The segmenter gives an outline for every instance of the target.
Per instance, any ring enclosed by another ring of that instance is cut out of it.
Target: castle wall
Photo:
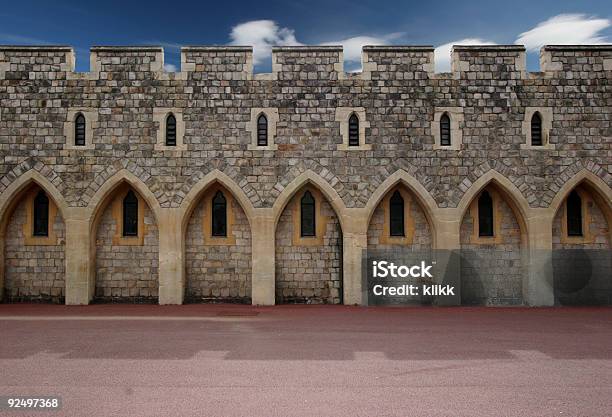
[[[156,297],[150,283],[159,277],[161,302],[180,303],[185,292],[186,274],[195,274],[195,259],[208,251],[186,252],[198,237],[182,235],[182,217],[191,190],[209,176],[219,176],[239,189],[243,209],[257,218],[251,229],[252,263],[247,267],[246,241],[230,285],[222,291],[249,297],[246,269],[251,268],[251,294],[254,303],[271,304],[275,297],[275,282],[285,282],[284,260],[296,254],[275,245],[273,237],[289,224],[283,218],[274,229],[279,200],[301,177],[319,178],[336,210],[336,219],[345,226],[341,259],[335,248],[324,280],[310,280],[309,294],[323,289],[319,282],[333,282],[338,294],[308,296],[332,302],[362,303],[359,259],[362,249],[375,245],[381,214],[378,210],[368,224],[366,208],[385,180],[399,172],[413,179],[432,216],[431,239],[440,248],[457,249],[471,245],[461,233],[463,198],[481,185],[478,180],[494,172],[521,207],[527,223],[529,248],[553,248],[554,204],[577,175],[595,184],[606,205],[612,198],[612,161],[609,83],[612,76],[612,48],[608,46],[547,46],[541,50],[541,73],[526,72],[523,46],[453,47],[451,73],[435,74],[432,46],[364,47],[362,73],[346,73],[340,47],[282,47],[273,49],[271,74],[252,74],[252,50],[248,47],[183,47],[180,72],[165,73],[161,47],[94,47],[91,53],[91,71],[83,73],[74,72],[74,51],[69,47],[0,47],[0,213],[7,222],[5,209],[19,190],[16,184],[33,172],[68,210],[66,226],[66,296],[70,303],[88,303],[94,283],[87,281],[90,270],[105,271],[113,265],[103,265],[78,244],[79,239],[91,239],[88,222],[98,207],[97,193],[116,175],[129,175],[149,192],[150,208],[163,214],[159,224],[150,223],[162,249],[120,246],[114,261],[109,248],[104,262],[127,262],[125,257],[146,255],[148,265],[139,265],[144,297]],[[539,262],[529,262],[523,289],[523,298],[516,296],[518,273],[511,271],[512,282],[500,292],[482,290],[467,298],[512,303],[551,304],[547,280],[535,269]],[[252,109],[268,109],[275,114],[274,148],[252,148]],[[181,149],[167,149],[159,143],[161,124],[156,116],[171,108],[184,128]],[[79,149],[68,142],[71,117],[79,110],[86,115],[90,135],[88,145]],[[547,146],[531,147],[526,133],[527,115],[539,110],[545,119]],[[355,149],[344,147],[344,115],[359,113],[363,136]],[[434,121],[444,112],[451,114],[453,139],[460,141],[449,148],[438,146]],[[418,225],[414,245],[429,246],[424,229]],[[341,268],[345,272],[342,290],[334,284]],[[137,290],[108,286],[121,296]],[[504,257],[505,267],[517,262],[514,254]],[[7,267],[2,280],[8,283],[10,274]],[[493,273],[492,288],[500,287]],[[243,282],[236,291],[233,280]]]

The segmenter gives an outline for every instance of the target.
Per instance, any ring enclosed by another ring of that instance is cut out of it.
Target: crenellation
[[[147,74],[163,71],[163,47],[147,46],[95,46],[91,48],[91,65],[90,72],[99,73],[102,79],[111,79],[116,80],[120,77],[126,77],[133,80],[142,80],[146,78],[150,78],[153,76]]]
[[[181,48],[181,71],[191,73],[191,77],[195,79],[204,79],[232,81],[246,80],[252,78],[253,68],[253,51],[251,46],[190,46]]]
[[[342,64],[342,46],[287,46],[273,48],[272,53],[274,66],[273,69],[279,81],[294,81],[303,80],[315,83],[317,82],[336,81],[342,78],[340,64]]]
[[[431,76],[434,72],[434,48],[431,46],[364,46],[362,54],[363,58],[363,71],[371,74],[367,79],[378,80],[393,80],[399,83],[404,82],[410,82],[414,80],[423,80]]]
[[[524,46],[511,45],[469,46],[456,45],[452,47],[451,56],[451,68],[456,77],[471,80],[507,80],[513,80],[525,78],[524,74],[526,70],[526,55]]]
[[[612,45],[592,45],[587,46],[577,45],[567,45],[555,46],[547,45],[542,48],[540,58],[541,70],[545,72],[550,72],[559,74],[561,78],[569,79],[578,78],[588,79],[603,78],[609,78],[610,75],[605,73],[612,70]]]

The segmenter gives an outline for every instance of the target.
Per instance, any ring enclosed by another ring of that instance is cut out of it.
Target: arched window
[[[129,190],[123,200],[123,228],[122,232],[123,236],[138,236],[138,198],[132,190]]]
[[[492,198],[489,193],[485,189],[481,194],[478,201],[478,218],[479,236],[484,237],[490,237],[494,236],[494,217],[493,202]]]
[[[75,146],[86,146],[86,120],[83,114],[79,113],[75,119],[75,130],[74,134]]]
[[[404,200],[399,191],[396,190],[391,197],[389,202],[390,206],[390,217],[389,215],[390,223],[390,236],[405,236],[404,222]]]
[[[568,236],[583,236],[582,218],[583,220],[582,209],[582,200],[578,193],[574,189],[568,197],[566,205],[567,219],[567,230]]]
[[[350,117],[348,122],[349,132],[349,141],[348,146],[359,146],[359,120],[356,114],[354,112]]]
[[[166,146],[176,146],[176,119],[174,115],[173,114],[169,114],[166,119]]]
[[[33,224],[33,236],[48,236],[49,232],[49,199],[44,191],[40,190],[37,194],[34,199],[33,215],[34,219]]]
[[[537,112],[533,114],[531,121],[531,146],[543,146],[542,135],[542,121],[540,116]]]
[[[257,146],[268,146],[268,125],[266,116],[262,113],[257,120]]]
[[[316,236],[315,200],[310,191],[306,191],[302,197],[300,203],[300,214],[301,236],[304,237]]]
[[[451,146],[451,129],[450,118],[446,112],[440,117],[440,146]]]
[[[212,200],[212,236],[221,237],[227,237],[227,203],[226,199],[221,191],[217,191]]]

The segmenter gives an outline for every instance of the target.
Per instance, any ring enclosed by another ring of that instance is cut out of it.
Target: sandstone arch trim
[[[586,169],[581,169],[560,187],[553,198],[549,207],[553,216],[557,213],[563,202],[570,192],[580,184],[585,183],[600,195],[605,205],[606,214],[609,216],[612,211],[612,189],[597,175]]]
[[[68,207],[67,203],[63,196],[56,186],[47,178],[34,168],[16,178],[8,187],[6,187],[0,196],[0,218],[4,220],[7,215],[13,207],[23,191],[27,189],[30,185],[35,184],[44,190],[51,197],[58,208],[63,218],[65,218]]]
[[[161,208],[157,199],[153,193],[141,179],[126,169],[121,169],[104,182],[98,189],[89,202],[87,207],[89,211],[89,221],[90,227],[94,226],[96,218],[104,209],[109,198],[113,193],[121,184],[126,183],[136,190],[147,203],[154,215],[158,223],[161,216]]]
[[[364,209],[366,214],[364,218],[366,223],[367,228],[374,213],[374,212],[382,200],[392,188],[400,184],[405,185],[413,194],[418,202],[424,213],[431,230],[430,231],[435,248],[435,240],[438,218],[436,214],[438,207],[435,201],[427,189],[414,177],[404,170],[398,170],[391,175],[382,183],[381,183],[370,197]]]
[[[292,180],[283,190],[276,199],[273,205],[272,210],[275,228],[283,211],[294,195],[305,185],[310,184],[318,188],[329,202],[339,219],[342,229],[345,230],[347,213],[347,209],[342,199],[336,190],[322,177],[311,170],[307,170]]]
[[[465,217],[471,203],[484,188],[491,184],[496,186],[514,213],[521,230],[522,239],[523,243],[527,244],[529,234],[528,225],[528,221],[531,211],[529,204],[527,200],[515,184],[506,177],[495,170],[490,170],[478,178],[464,194],[457,207],[460,221]]]
[[[181,223],[182,230],[184,231],[189,221],[190,216],[200,200],[204,192],[211,186],[218,183],[231,192],[238,202],[245,213],[251,227],[255,214],[255,210],[251,201],[240,186],[230,177],[226,174],[219,170],[215,169],[207,174],[196,183],[184,197],[179,208],[179,216]]]

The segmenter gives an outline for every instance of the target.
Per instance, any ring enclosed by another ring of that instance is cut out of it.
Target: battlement
[[[490,46],[453,46],[451,53],[451,69],[454,74],[459,74],[459,78],[476,79],[491,79],[494,72],[497,79],[512,79],[523,78],[522,75],[526,70],[526,50],[524,46],[510,45],[492,45]]]
[[[73,48],[69,46],[12,46],[2,45],[0,48],[0,79],[4,78],[9,79],[42,79],[49,78],[49,74],[60,72],[69,72],[74,71],[74,65],[75,61]]]
[[[181,69],[174,77],[178,79],[220,80],[339,81],[349,79],[404,81],[435,78],[434,48],[430,46],[364,46],[362,52],[362,72],[347,74],[344,68],[343,50],[341,46],[292,46],[274,47],[272,51],[272,72],[268,74],[253,74],[253,48],[249,46],[186,46],[181,49]],[[451,54],[451,66],[452,78],[472,80],[527,78],[525,46],[516,45],[492,45],[488,46],[453,46]],[[93,46],[90,55],[90,71],[84,76],[96,79],[122,79],[169,78],[164,69],[164,52],[161,46]],[[75,78],[75,57],[73,48],[68,46],[0,46],[0,79],[52,79],[64,77]],[[605,71],[612,71],[612,45],[556,46],[544,46],[541,51],[541,73],[550,78],[584,78],[596,73],[595,79],[608,77]]]
[[[433,46],[364,46],[362,52],[362,59],[363,71],[369,79],[382,79],[408,80],[417,79],[424,79],[434,73],[434,50]]]
[[[561,46],[549,45],[543,47],[541,51],[540,60],[540,66],[542,71],[547,72],[557,72],[559,71],[581,73],[588,73],[606,71],[612,71],[612,45],[591,45],[587,46],[579,45],[565,45]]]
[[[100,78],[106,78],[105,74],[110,73],[120,73],[124,72],[137,73],[158,72],[163,70],[163,48],[159,46],[95,46],[91,48],[90,63],[90,71],[100,73]]]
[[[272,51],[273,72],[278,80],[339,80],[339,74],[343,72],[343,50],[342,46],[290,46],[286,47],[275,47]]]
[[[181,71],[198,73],[197,78],[212,79],[237,80],[245,80],[251,77],[253,70],[253,48],[249,46],[189,46],[181,48]]]

